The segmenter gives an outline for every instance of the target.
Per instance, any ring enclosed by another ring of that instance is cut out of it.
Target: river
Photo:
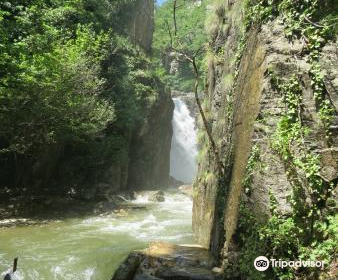
[[[17,279],[33,280],[109,280],[117,267],[131,250],[145,248],[152,241],[160,240],[178,244],[183,243],[192,243],[191,221],[192,203],[191,199],[185,195],[172,192],[166,192],[166,198],[165,202],[152,203],[147,201],[146,194],[129,203],[145,206],[144,208],[129,210],[128,214],[118,217],[114,215],[91,216],[87,217],[58,220],[43,224],[32,225],[7,228],[0,228],[0,271],[1,275],[12,266],[13,257],[19,257]]]

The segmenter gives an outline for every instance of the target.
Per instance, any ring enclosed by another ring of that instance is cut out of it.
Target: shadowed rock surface
[[[214,263],[209,251],[197,245],[176,245],[160,242],[152,243],[146,250],[132,252],[120,266],[115,273],[112,280],[149,280],[154,279],[175,280],[212,280],[221,279],[221,275],[212,270]]]

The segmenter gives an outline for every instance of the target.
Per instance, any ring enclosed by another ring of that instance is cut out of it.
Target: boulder
[[[167,280],[175,279],[198,280],[216,280],[217,275],[213,273],[211,273],[209,269],[203,268],[188,267],[180,268],[174,267],[172,268],[165,268],[161,270],[158,272],[158,276],[162,279]]]
[[[104,202],[98,203],[96,210],[97,213],[107,212],[111,212],[117,209],[118,207],[118,206],[115,202],[105,201]]]
[[[165,201],[164,192],[162,191],[156,191],[150,194],[148,199],[149,201],[158,202],[163,202]]]
[[[112,280],[133,280],[135,274],[140,264],[141,258],[142,256],[138,253],[136,252],[132,252],[126,259],[118,268],[115,272],[113,276]]]
[[[215,271],[213,270],[214,262],[212,257],[207,249],[205,249],[198,245],[181,246],[162,242],[155,242],[150,244],[149,248],[141,251],[136,251],[130,254],[127,258],[116,271],[112,280],[160,280],[158,279],[169,280],[175,279],[184,280],[215,280],[222,279],[223,273],[221,270]]]

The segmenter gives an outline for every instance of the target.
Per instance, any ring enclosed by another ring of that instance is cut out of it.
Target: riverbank
[[[122,192],[112,195],[103,195],[90,200],[84,198],[61,195],[31,195],[13,196],[9,197],[5,200],[0,201],[0,227],[8,227],[18,225],[27,225],[37,223],[44,223],[55,220],[88,216],[95,215],[114,214],[118,216],[123,215],[134,208],[143,207],[128,203],[142,196],[145,203],[148,199],[153,202],[158,200],[160,202],[165,200],[163,191],[152,191],[137,191]],[[185,194],[191,197],[191,186],[181,185],[183,186],[169,188],[165,191],[171,193],[178,193]]]
[[[66,196],[35,195],[31,196],[20,196],[12,197],[5,201],[0,202],[0,227],[27,224],[31,224],[33,219],[38,223],[42,223],[54,220],[69,218],[74,218],[84,216],[101,214],[122,209],[122,202],[126,199],[132,199],[132,197],[116,195],[104,200],[95,200],[89,201],[77,198]]]

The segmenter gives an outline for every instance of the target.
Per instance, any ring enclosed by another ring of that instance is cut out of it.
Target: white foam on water
[[[63,268],[62,270],[61,266],[55,266],[53,267],[52,267],[51,271],[55,279],[56,278],[60,276],[63,276],[64,272],[63,274]]]
[[[91,280],[95,273],[95,269],[93,268],[87,268],[83,273],[84,278],[82,279],[87,280]]]
[[[143,219],[144,220],[136,221],[125,221],[121,220],[118,224],[109,224],[103,229],[101,230],[112,232],[120,232],[133,235],[137,230],[148,229],[152,226],[154,227],[158,224],[156,218],[153,214],[150,214]]]
[[[57,224],[52,223],[44,225],[41,229],[38,225],[19,227],[15,229],[18,233],[15,238],[15,248],[0,252],[0,264],[4,264],[5,268],[11,267],[11,260],[10,253],[19,252],[19,270],[16,274],[18,280],[35,279],[62,280],[102,280],[102,268],[99,268],[101,263],[107,261],[107,255],[113,257],[117,253],[124,257],[132,249],[140,249],[146,247],[149,241],[165,241],[177,243],[189,242],[192,236],[191,229],[191,212],[192,202],[190,198],[184,195],[165,191],[165,202],[148,202],[148,194],[144,193],[131,203],[145,205],[147,207],[128,211],[128,215],[119,217],[113,216],[102,216],[80,219],[70,219]],[[11,237],[13,229],[4,229]],[[119,262],[123,260],[115,259]],[[4,272],[0,278],[4,277]],[[99,265],[95,266],[96,261]]]
[[[149,195],[145,193],[141,194],[137,194],[135,199],[131,201],[131,202],[135,204],[144,203],[148,203],[149,201]]]

